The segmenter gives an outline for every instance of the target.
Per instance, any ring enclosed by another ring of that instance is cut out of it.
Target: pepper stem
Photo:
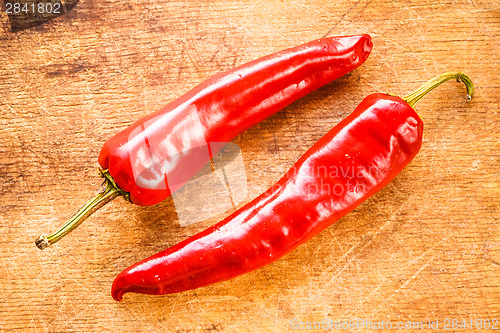
[[[35,242],[36,246],[42,250],[57,242],[67,234],[76,228],[88,217],[93,213],[116,197],[120,195],[124,196],[127,200],[129,194],[118,187],[109,173],[108,170],[100,170],[101,176],[105,178],[105,180],[102,185],[100,191],[93,196],[68,220],[66,224],[56,231],[48,236],[43,235],[37,238]]]
[[[465,85],[467,89],[467,100],[472,100],[474,93],[474,87],[472,82],[470,78],[466,74],[459,72],[448,72],[440,75],[430,80],[423,85],[414,92],[407,96],[402,99],[405,101],[412,107],[424,96],[429,92],[438,86],[447,81],[454,78],[459,82],[462,81]]]

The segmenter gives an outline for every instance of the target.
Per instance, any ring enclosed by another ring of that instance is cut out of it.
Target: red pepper
[[[425,94],[443,82],[453,78],[460,79],[466,84],[469,96],[473,95],[472,81],[463,73],[446,73],[430,81],[414,93],[403,99],[387,94],[372,94],[365,98],[352,114],[342,121],[310,148],[296,163],[289,172],[267,191],[217,224],[179,243],[128,268],[116,277],[112,287],[112,295],[115,300],[121,300],[124,293],[132,292],[158,295],[185,291],[229,279],[264,266],[283,256],[321,231],[352,210],[391,181],[414,157],[420,149],[422,141],[423,123],[412,107]]]
[[[370,35],[323,38],[255,60],[209,79],[160,110],[141,119],[113,137],[104,144],[99,157],[99,163],[103,169],[102,174],[106,181],[102,191],[90,199],[85,206],[60,229],[48,237],[42,236],[36,241],[38,247],[44,248],[56,242],[101,206],[120,194],[136,205],[146,206],[159,203],[192,178],[217,152],[222,146],[243,131],[265,119],[304,95],[340,77],[361,65],[367,58],[372,48]]]

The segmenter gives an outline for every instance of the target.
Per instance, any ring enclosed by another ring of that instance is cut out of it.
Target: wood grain
[[[0,235],[0,331],[5,332],[275,332],[294,331],[290,322],[363,320],[400,322],[454,319],[500,319],[499,141],[500,135],[498,58],[500,27],[500,9],[498,1],[450,1],[414,0],[398,2],[380,0],[338,1],[138,1],[82,0],[67,14],[39,26],[13,34],[5,12],[0,13]],[[416,109],[425,121],[424,146],[414,161],[387,187],[330,228],[274,264],[230,281],[180,294],[157,297],[128,294],[120,304],[112,300],[109,289],[114,278],[124,268],[211,225],[228,213],[180,228],[171,198],[155,207],[139,208],[119,199],[106,206],[60,243],[42,252],[32,244],[35,237],[59,227],[98,187],[97,156],[104,141],[143,115],[148,114],[214,74],[263,55],[327,35],[343,35],[369,32],[375,45],[368,62],[350,74],[314,92],[234,139],[243,155],[249,187],[248,201],[273,184],[309,146],[349,113],[370,92],[389,92],[405,95],[430,78],[445,71],[458,70],[468,73],[475,83],[477,95],[471,103],[465,102],[463,85],[449,81],[417,104]],[[479,331],[459,329],[449,331]]]

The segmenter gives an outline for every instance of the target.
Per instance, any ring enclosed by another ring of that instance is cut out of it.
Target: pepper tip
[[[113,282],[111,289],[111,295],[115,301],[121,301],[123,297],[123,295],[127,292],[126,288],[123,288],[123,285],[119,283],[122,280],[121,275],[120,273],[115,279]]]
[[[123,290],[119,289],[113,289],[112,292],[112,296],[115,301],[120,301],[123,299],[123,295],[126,293]]]

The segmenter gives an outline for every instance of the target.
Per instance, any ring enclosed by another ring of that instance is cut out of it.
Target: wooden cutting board
[[[0,331],[11,332],[288,332],[322,321],[321,329],[347,327],[347,322],[359,322],[358,330],[420,321],[424,330],[437,321],[440,330],[476,332],[500,319],[499,147],[500,135],[498,55],[500,27],[500,10],[498,1],[386,1],[382,0],[336,1],[105,1],[81,0],[67,13],[35,27],[13,32],[4,3],[0,17],[0,245]],[[228,215],[227,211],[190,226],[180,227],[172,198],[154,207],[139,208],[117,198],[54,247],[41,251],[32,244],[35,237],[57,229],[100,186],[96,160],[103,142],[142,116],[154,111],[212,75],[261,56],[321,37],[369,32],[375,45],[368,61],[356,71],[316,91],[237,137],[233,142],[240,147],[249,188],[245,202],[257,196],[281,177],[305,150],[354,109],[367,93],[384,92],[406,95],[432,77],[446,71],[468,72],[476,86],[477,97],[467,104],[464,85],[450,81],[429,94],[415,106],[425,123],[424,143],[418,156],[391,184],[328,229],[274,264],[230,281],[184,293],[157,297],[128,293],[119,304],[109,296],[113,278],[128,266],[192,235]]]

